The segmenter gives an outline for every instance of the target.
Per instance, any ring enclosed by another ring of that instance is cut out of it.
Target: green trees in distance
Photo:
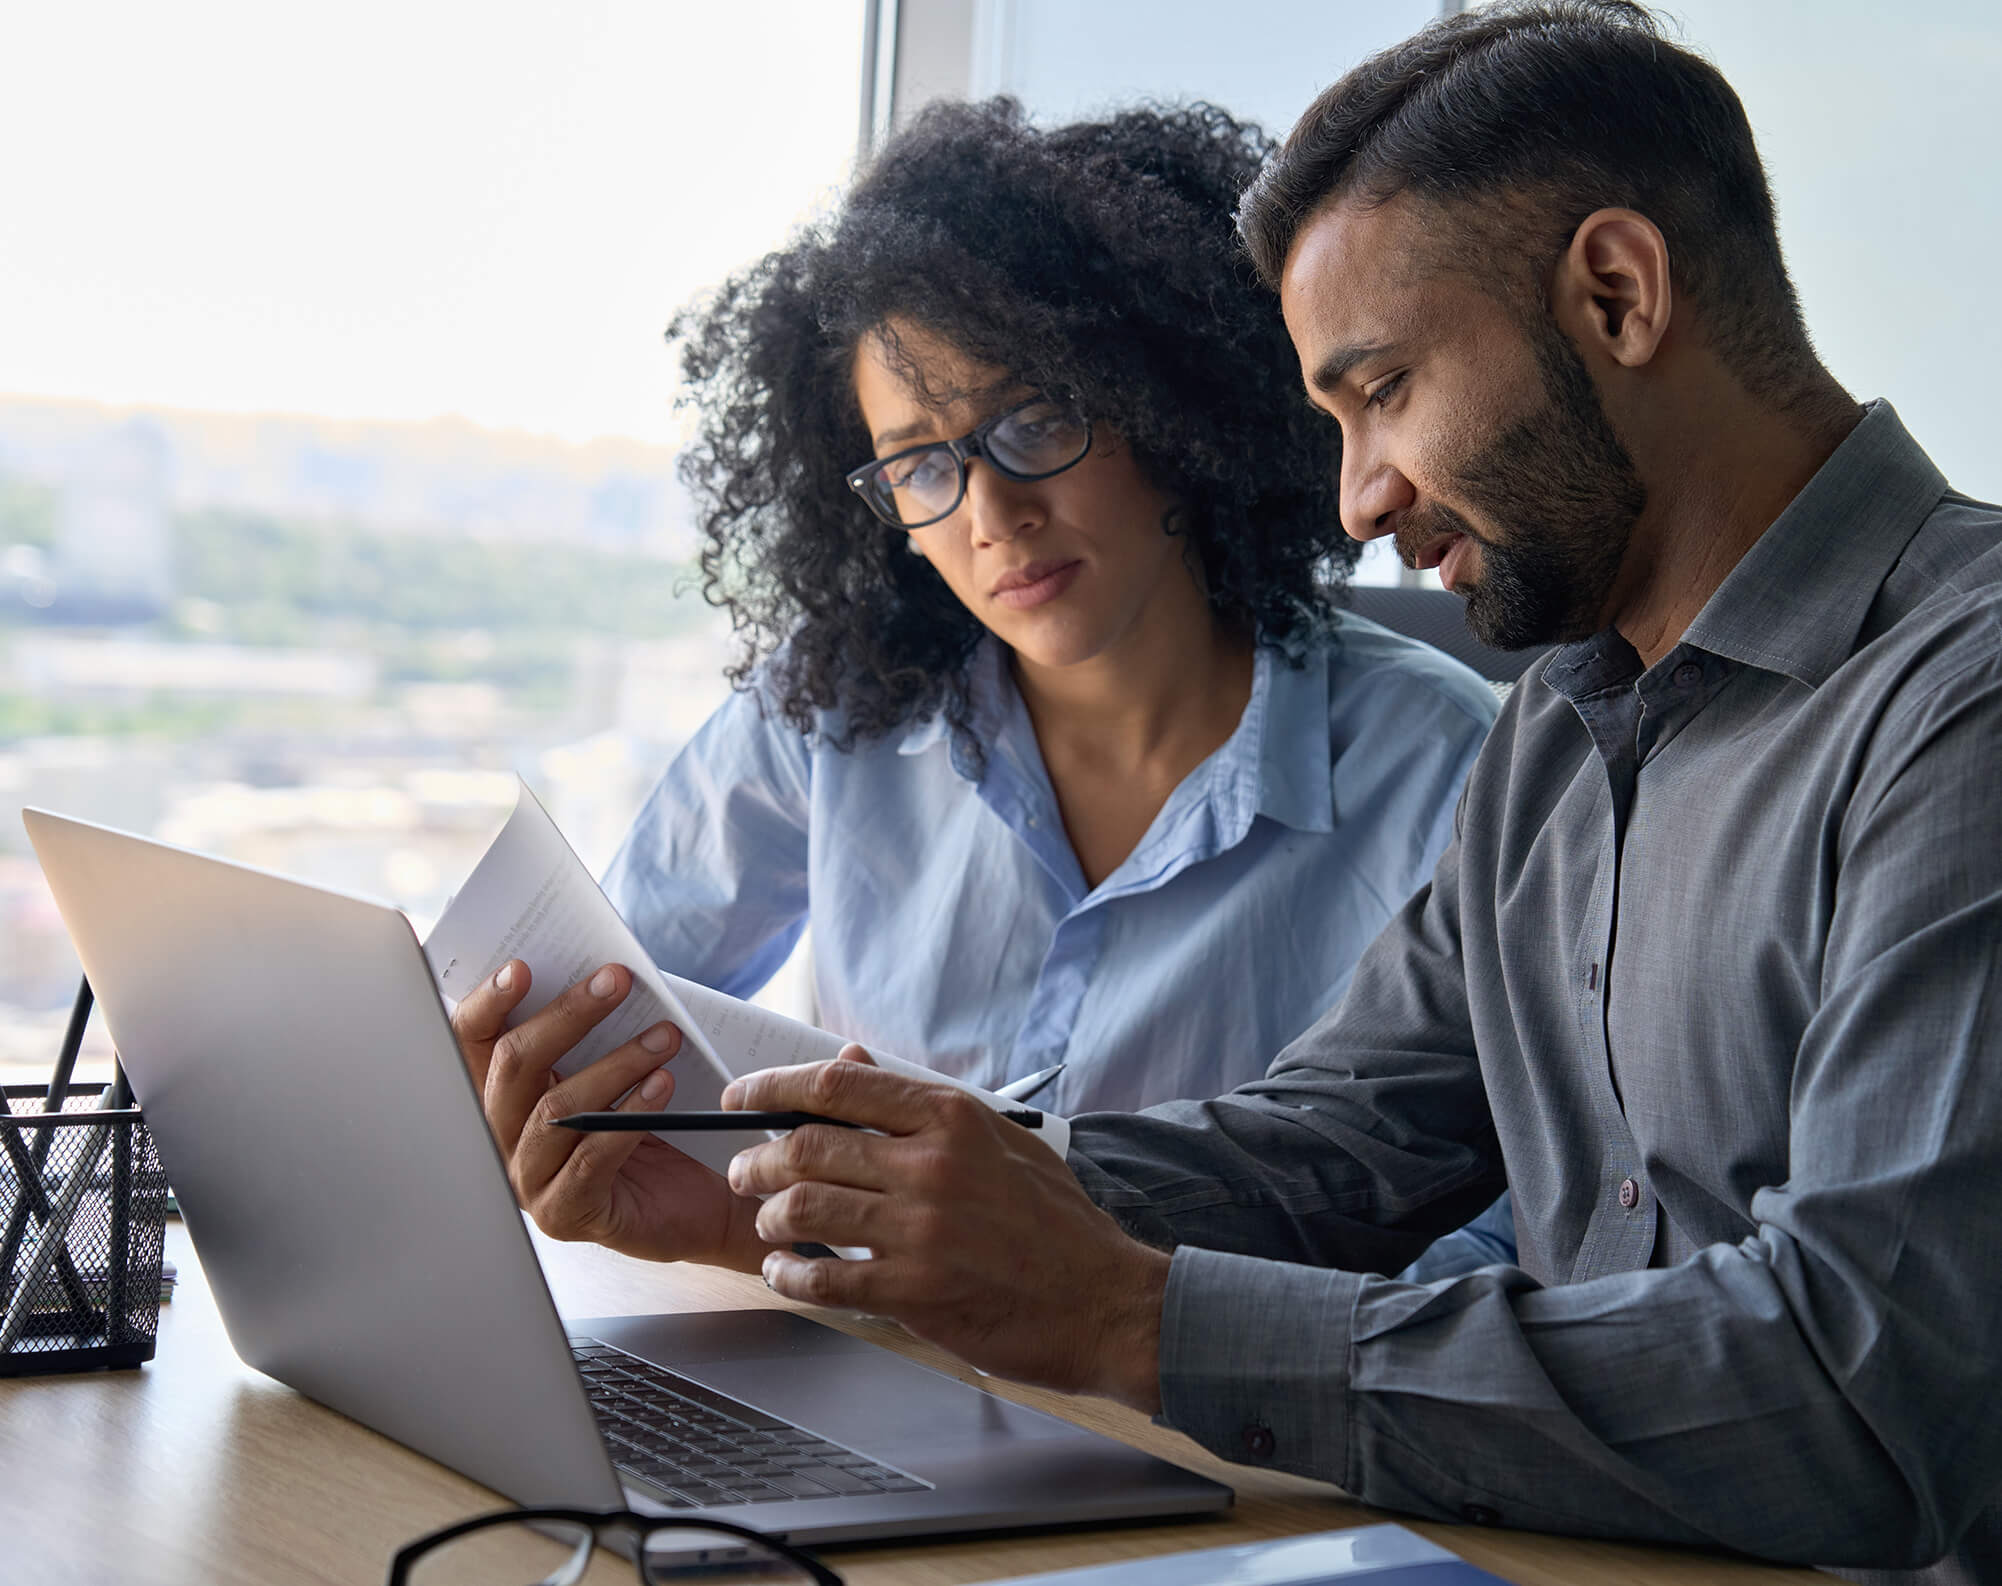
[[[480,680],[502,689],[514,711],[555,721],[572,706],[580,639],[669,638],[706,616],[689,566],[606,549],[377,531],[226,508],[176,513],[171,522],[175,601],[170,613],[136,631],[159,639],[356,650],[374,655],[382,685]],[[0,687],[0,744],[35,735],[141,734],[188,740],[246,725],[305,730],[332,720],[338,709],[319,702],[150,695],[144,699],[28,696]],[[59,538],[58,493],[0,476],[0,550],[15,544],[52,552]],[[20,599],[0,599],[0,644],[51,619]]]
[[[495,542],[414,534],[400,535],[221,509],[183,513],[175,521],[177,591],[180,595],[215,603],[227,624],[223,637],[258,643],[313,642],[329,622],[401,630],[487,630],[501,647],[529,634],[584,633],[633,638],[666,636],[687,627],[700,609],[689,567],[650,557],[548,543]]]

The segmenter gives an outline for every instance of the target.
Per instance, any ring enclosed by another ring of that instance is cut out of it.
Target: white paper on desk
[[[992,1581],[986,1586],[1402,1586],[1507,1586],[1504,1582],[1402,1526],[1383,1524],[1287,1537]]]
[[[663,1019],[676,1023],[686,1037],[682,1051],[669,1065],[677,1083],[670,1105],[675,1110],[715,1110],[729,1078],[761,1068],[833,1059],[845,1043],[841,1037],[659,970],[524,783],[512,815],[428,936],[424,949],[443,996],[453,1004],[512,957],[528,964],[532,987],[509,1021],[517,1024],[604,963],[624,964],[635,978],[626,1001],[556,1066],[565,1075],[605,1055]],[[661,1136],[720,1173],[737,1152],[770,1135],[748,1129],[742,1133]],[[967,1090],[998,1110],[1015,1105],[989,1091],[884,1053],[870,1054],[886,1070]],[[1039,1136],[1061,1156],[1068,1150],[1068,1121],[1047,1112]]]

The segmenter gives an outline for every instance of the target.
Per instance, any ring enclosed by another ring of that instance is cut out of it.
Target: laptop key
[[[673,1489],[692,1504],[703,1507],[716,1507],[728,1505],[736,1501],[730,1489],[711,1483],[701,1483],[688,1480],[682,1480],[673,1484]]]
[[[926,1486],[840,1445],[658,1367],[605,1347],[577,1346],[579,1370],[617,1463],[658,1487],[680,1494],[690,1506],[771,1502],[787,1498],[925,1490]]]
[[[879,1489],[867,1480],[851,1471],[835,1468],[822,1468],[814,1472],[813,1479],[823,1484],[836,1494],[845,1495],[873,1494]]]
[[[770,1485],[791,1496],[798,1497],[823,1497],[832,1495],[832,1489],[801,1472],[789,1472],[766,1478]]]

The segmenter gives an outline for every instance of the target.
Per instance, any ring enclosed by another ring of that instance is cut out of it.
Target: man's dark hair
[[[857,343],[894,317],[1007,374],[1006,384],[1067,395],[1102,432],[1116,432],[1150,482],[1182,503],[1174,524],[1224,626],[1294,656],[1330,627],[1334,584],[1358,550],[1339,529],[1339,439],[1298,400],[1298,366],[1273,297],[1247,268],[1234,231],[1234,202],[1272,147],[1258,130],[1208,106],[1126,112],[1106,121],[1039,130],[1009,100],[929,107],[870,163],[836,214],[677,317],[671,326],[699,429],[680,466],[699,508],[705,596],[728,610],[747,651],[732,681],[769,662],[765,685],[786,720],[812,731],[819,710],[841,708],[840,739],[869,738],[941,709],[956,727],[967,721],[967,663],[983,629],[904,536],[875,519],[844,478],[874,452],[851,378]],[[918,391],[939,407],[968,393]]]
[[[1241,202],[1239,229],[1263,278],[1276,285],[1298,232],[1321,207],[1337,197],[1377,205],[1406,192],[1453,211],[1464,266],[1521,309],[1547,311],[1548,273],[1583,220],[1599,208],[1625,206],[1647,216],[1666,238],[1674,287],[1693,305],[1716,354],[1750,393],[1785,407],[1817,397],[1827,386],[1781,257],[1772,199],[1742,104],[1715,66],[1667,40],[1652,12],[1627,0],[1540,0],[1488,6],[1434,22],[1409,39],[1364,61],[1316,99]]]

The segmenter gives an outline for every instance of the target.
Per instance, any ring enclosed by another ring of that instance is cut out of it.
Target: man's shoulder
[[[1992,669],[2002,658],[2002,508],[1949,491],[1920,527],[1881,586],[1849,661],[1833,679],[1855,689],[1894,690],[1905,697],[1959,674]]]
[[[1968,595],[2002,601],[2002,507],[1948,490],[1920,525],[1886,578],[1866,631],[1875,636],[1908,617]]]

